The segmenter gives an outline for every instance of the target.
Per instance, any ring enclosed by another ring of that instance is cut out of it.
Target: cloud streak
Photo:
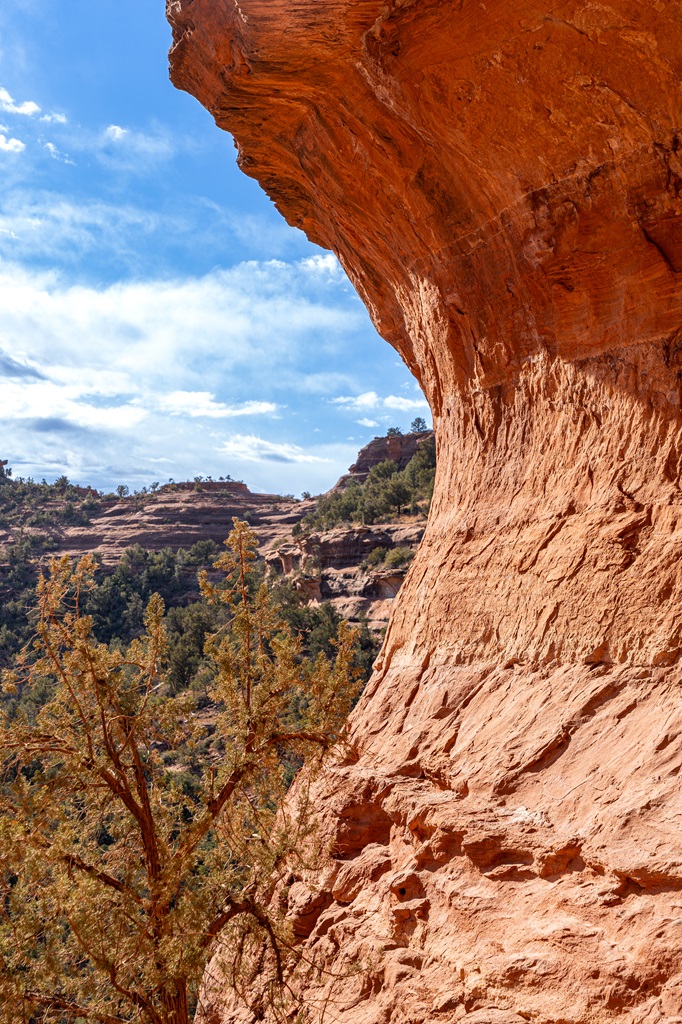
[[[11,261],[47,260],[51,263],[74,263],[95,253],[107,251],[111,260],[125,260],[128,255],[134,253],[135,237],[139,248],[141,241],[159,231],[162,219],[155,213],[126,204],[118,205],[100,200],[76,202],[62,195],[48,192],[31,192],[15,189],[0,197],[0,255]],[[68,161],[51,142],[44,146],[51,157]],[[178,226],[170,217],[166,222],[166,230],[175,231]]]
[[[45,379],[43,375],[36,368],[16,360],[0,350],[0,378],[41,379]]]
[[[178,390],[161,397],[158,402],[158,408],[163,411],[175,416],[188,416],[194,418],[204,417],[209,418],[228,418],[244,416],[274,414],[277,410],[277,405],[271,402],[257,401],[249,401],[236,405],[229,405],[215,400],[215,395],[209,392],[201,391],[182,391]]]
[[[75,162],[63,153],[51,142],[45,142],[43,147],[53,159],[63,163],[75,166]]]
[[[235,434],[223,442],[219,452],[229,458],[241,461],[259,462],[264,461],[290,464],[299,463],[318,463],[331,462],[329,458],[312,453],[295,444],[273,442],[254,435],[247,435]]]
[[[407,398],[403,396],[389,395],[381,398],[375,391],[369,391],[356,396],[339,396],[332,399],[332,404],[346,408],[355,413],[360,413],[368,411],[397,411],[405,413],[428,409],[428,404],[424,397],[413,399]],[[371,426],[376,426],[376,423],[359,420],[362,425]]]
[[[95,138],[84,135],[81,141],[82,148],[94,152],[98,159],[112,170],[145,174],[155,165],[171,158],[174,154],[175,149],[172,139],[164,130],[157,128],[150,132],[144,132],[131,129],[115,124],[111,124]]]
[[[31,117],[39,113],[41,109],[39,105],[32,101],[25,101],[17,104],[6,88],[0,87],[0,110],[7,113]]]

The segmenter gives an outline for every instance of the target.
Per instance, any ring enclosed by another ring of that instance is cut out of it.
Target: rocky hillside
[[[281,896],[308,961],[326,969],[302,984],[310,1020],[358,1024],[594,1024],[682,1021],[681,667],[682,377],[682,9],[679,2],[532,0],[443,3],[436,0],[169,0],[172,79],[202,102],[238,142],[241,167],[260,182],[289,222],[338,255],[381,332],[412,369],[433,408],[439,470],[427,531],[394,607],[381,658],[352,719],[352,751],[318,785],[315,798],[332,850],[323,870],[293,879]],[[220,980],[207,983],[205,1021],[251,1021],[248,1012],[229,1006]],[[209,977],[220,979],[219,956]]]
[[[270,570],[292,579],[297,590],[313,603],[329,602],[343,617],[355,622],[366,620],[373,631],[382,630],[387,626],[391,607],[423,536],[432,490],[435,467],[435,451],[432,431],[406,434],[394,434],[376,438],[361,450],[356,462],[328,493],[313,501],[292,531],[289,543],[270,545],[265,557]]]
[[[376,437],[359,452],[357,460],[349,469],[348,473],[343,475],[332,490],[344,489],[353,481],[364,482],[372,468],[384,461],[389,460],[397,464],[399,470],[404,470],[416,453],[424,440],[432,435],[431,431],[405,434],[394,433],[381,437]]]
[[[163,488],[156,494],[137,495],[116,500],[103,500],[86,525],[66,525],[57,538],[57,552],[74,555],[90,551],[100,555],[105,566],[115,564],[126,549],[136,544],[154,552],[169,547],[174,550],[191,547],[197,541],[212,540],[221,545],[232,527],[232,517],[248,520],[257,532],[264,551],[289,536],[293,527],[313,504],[279,496],[252,493],[245,484],[228,483],[211,485],[203,484]]]
[[[400,521],[373,526],[346,524],[329,531],[301,530],[301,523],[315,515],[320,499],[297,500],[291,497],[252,493],[244,483],[207,481],[166,485],[152,493],[139,493],[118,498],[101,496],[90,488],[26,486],[6,475],[0,497],[0,549],[0,596],[12,600],[11,585],[4,589],[1,583],[13,566],[1,556],[22,538],[34,538],[36,555],[80,555],[89,551],[97,555],[106,571],[114,568],[127,550],[137,545],[148,552],[188,549],[203,541],[221,545],[232,527],[232,517],[248,520],[258,535],[262,555],[273,572],[291,579],[298,591],[311,603],[331,602],[342,616],[353,621],[366,620],[375,632],[386,627],[392,602],[405,577],[409,563],[424,533],[425,514],[399,517]],[[431,432],[376,438],[360,451],[357,462],[329,493],[337,493],[365,481],[372,467],[388,460],[403,470]],[[188,571],[188,595],[195,596],[194,572]],[[9,500],[24,489],[26,495]],[[391,551],[395,556],[385,564]]]
[[[424,521],[374,526],[344,526],[320,533],[312,533],[298,541],[272,547],[265,555],[268,566],[278,573],[291,577],[297,590],[313,603],[330,602],[344,618],[355,622],[365,617],[373,630],[383,629],[388,623],[392,603],[404,580],[411,560],[424,534]],[[371,557],[378,551],[386,551],[388,559],[378,560]],[[398,556],[391,559],[390,552]]]

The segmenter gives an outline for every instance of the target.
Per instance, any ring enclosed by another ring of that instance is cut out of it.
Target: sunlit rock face
[[[396,347],[423,387],[433,410],[439,457],[436,493],[426,536],[398,598],[377,670],[352,720],[357,758],[332,770],[318,792],[321,818],[336,844],[325,873],[304,880],[319,911],[299,937],[341,977],[329,982],[327,1012],[343,1024],[536,1021],[545,1024],[682,1021],[682,688],[682,501],[680,497],[682,361],[682,4],[675,0],[575,2],[512,0],[170,0],[172,81],[193,93],[237,140],[242,168],[261,183],[288,221],[337,254],[386,340]],[[347,976],[344,968],[359,958],[366,970]],[[221,992],[210,994],[219,1015]]]

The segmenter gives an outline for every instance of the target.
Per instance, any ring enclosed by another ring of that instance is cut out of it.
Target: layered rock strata
[[[315,508],[314,501],[303,502],[290,498],[251,492],[244,484],[212,485],[180,484],[160,489],[156,494],[137,495],[121,499],[97,497],[98,507],[86,525],[38,525],[25,531],[43,535],[48,532],[52,543],[51,554],[79,556],[87,552],[97,554],[104,565],[111,566],[118,562],[126,549],[138,544],[149,550],[188,548],[198,541],[212,540],[221,546],[231,529],[233,517],[248,520],[252,525],[264,550],[282,543],[291,533],[292,528],[307,513]],[[17,540],[17,530],[10,526],[0,527],[0,573],[2,568],[4,548]],[[45,503],[42,509],[46,514],[63,512],[64,502]]]
[[[399,351],[430,399],[438,445],[436,493],[425,538],[398,599],[377,670],[352,720],[354,756],[330,769],[318,792],[320,815],[334,844],[325,872],[293,881],[289,893],[296,936],[331,972],[306,993],[313,1018],[352,1022],[599,1024],[682,1021],[682,808],[679,779],[682,757],[681,397],[682,393],[682,4],[677,0],[485,0],[170,0],[172,80],[197,96],[237,141],[242,169],[257,178],[288,220],[337,253],[383,336]],[[207,991],[217,1017],[232,1018],[215,986]]]

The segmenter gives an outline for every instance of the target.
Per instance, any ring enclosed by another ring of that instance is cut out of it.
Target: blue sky
[[[168,79],[167,54],[170,38],[162,0],[12,0],[0,10],[0,457],[9,459],[15,474],[51,480],[61,475],[108,490],[122,482],[134,489],[154,481],[231,474],[256,490],[290,493],[328,489],[352,461],[359,447],[394,424],[406,430],[415,415],[430,416],[420,390],[394,351],[376,335],[366,312],[335,259],[285,223],[256,183],[237,170],[233,143],[194,99],[174,89]]]

